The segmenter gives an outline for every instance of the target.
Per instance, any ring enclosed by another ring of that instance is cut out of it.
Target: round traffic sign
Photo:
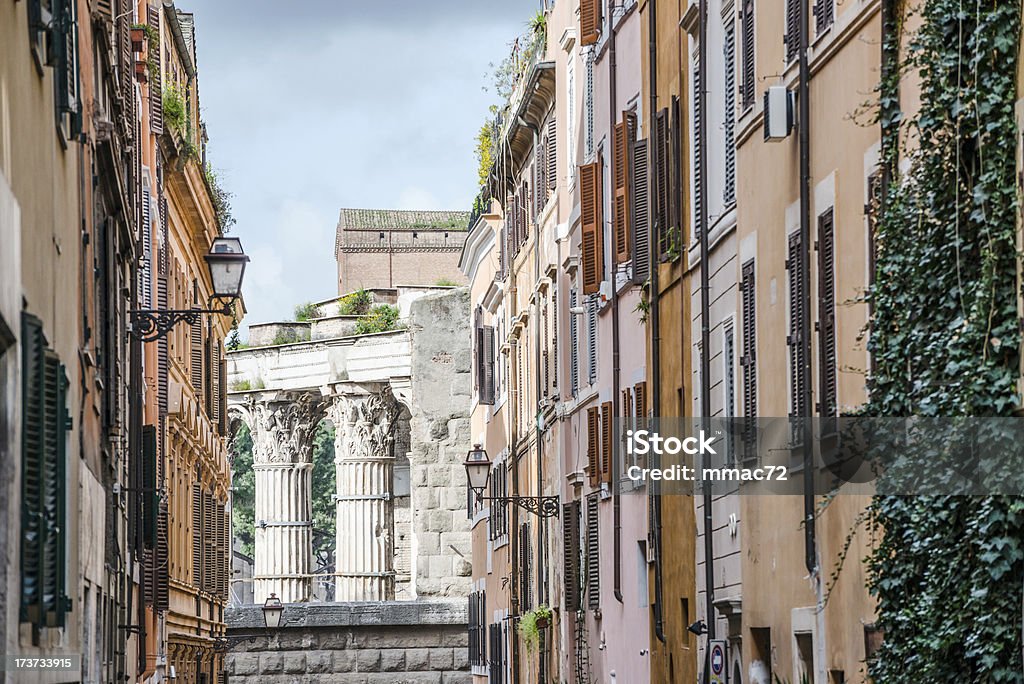
[[[720,644],[715,644],[712,646],[711,657],[711,664],[712,672],[717,675],[723,673],[725,659],[723,646]]]

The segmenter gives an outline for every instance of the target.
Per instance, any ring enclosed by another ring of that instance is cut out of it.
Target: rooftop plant
[[[356,315],[363,315],[369,312],[372,303],[370,293],[364,289],[360,289],[339,298],[338,305],[339,315],[345,316]]]
[[[318,308],[316,304],[312,302],[306,302],[295,306],[294,312],[294,319],[298,322],[305,322],[318,317]]]
[[[398,329],[399,312],[398,308],[394,306],[383,304],[374,307],[356,322],[355,333],[360,335],[384,332]]]

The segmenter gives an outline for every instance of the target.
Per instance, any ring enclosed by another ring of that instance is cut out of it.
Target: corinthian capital
[[[250,397],[247,404],[248,423],[253,437],[254,464],[291,463],[311,463],[314,432],[323,416],[324,402],[319,395],[309,392],[278,393],[267,399]]]
[[[336,430],[336,459],[343,460],[391,457],[396,421],[399,411],[399,406],[389,391],[385,389],[378,392],[366,394],[342,394],[335,397],[329,413]]]

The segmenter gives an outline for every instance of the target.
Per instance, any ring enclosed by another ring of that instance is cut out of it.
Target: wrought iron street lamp
[[[136,310],[131,312],[132,334],[141,341],[148,342],[162,338],[179,323],[195,324],[202,314],[214,314],[228,316],[233,315],[233,303],[241,296],[241,287],[246,264],[250,260],[242,249],[240,239],[232,237],[219,237],[214,240],[210,252],[204,256],[210,274],[214,292],[209,301],[218,300],[221,304],[220,308],[176,310]]]
[[[483,492],[487,489],[490,475],[491,463],[487,453],[480,444],[476,444],[468,453],[464,465],[466,469],[469,488],[474,492],[478,501],[491,501],[501,505],[511,503],[542,518],[559,517],[559,500],[557,496],[500,496],[496,497],[484,496]]]
[[[262,607],[265,627],[271,630],[279,629],[284,606],[275,593],[271,593]],[[214,650],[221,653],[226,652],[236,645],[253,641],[261,635],[257,634],[248,634],[239,636],[227,636],[219,637],[214,640]]]

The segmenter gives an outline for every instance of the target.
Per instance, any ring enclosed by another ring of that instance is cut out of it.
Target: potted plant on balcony
[[[131,48],[134,53],[142,53],[147,40],[147,26],[142,24],[133,24],[130,30],[130,34]]]
[[[552,610],[547,604],[541,604],[536,609],[528,611],[521,616],[519,620],[518,630],[520,635],[527,650],[531,652],[535,650],[539,642],[540,631],[546,629],[550,626],[552,615]]]

